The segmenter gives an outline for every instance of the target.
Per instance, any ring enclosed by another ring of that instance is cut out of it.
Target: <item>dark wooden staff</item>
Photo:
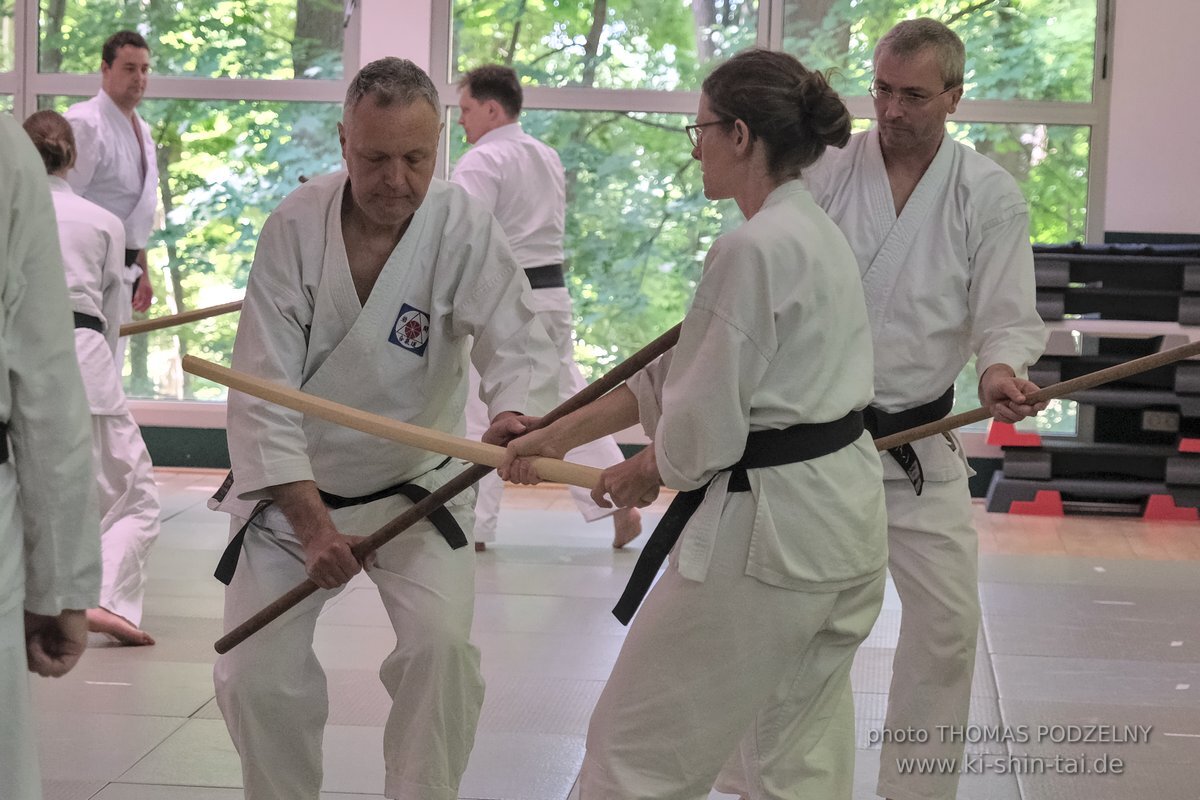
[[[1086,390],[1174,363],[1200,354],[1200,340],[1188,344],[1136,359],[1049,386],[1027,395],[1026,403],[1032,405]],[[987,408],[978,408],[875,440],[876,449],[882,451],[990,418],[992,414]]]
[[[128,336],[180,325],[207,318],[237,311],[242,308],[243,300],[232,302],[195,310],[187,311],[172,315],[137,321],[125,324],[120,327],[120,337]]]
[[[370,535],[353,546],[352,551],[360,561],[455,496],[470,487],[495,468],[483,465],[473,465]],[[674,346],[679,336],[680,325],[676,325],[599,379],[559,405],[536,423],[535,428],[543,427],[592,402],[620,385],[656,358]],[[318,586],[307,578],[214,643],[217,654],[225,653],[318,590]]]

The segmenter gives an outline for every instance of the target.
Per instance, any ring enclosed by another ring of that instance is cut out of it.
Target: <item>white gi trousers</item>
[[[145,566],[149,551],[160,531],[160,508],[152,463],[137,424],[127,409],[124,414],[93,415],[93,462],[96,475],[101,516],[101,548],[103,567],[99,606],[126,619],[136,627],[141,623],[145,586]]]
[[[398,642],[380,667],[379,676],[392,698],[392,709],[384,729],[385,796],[402,800],[458,800],[458,785],[472,747],[484,691],[477,648],[469,642],[474,600],[474,551],[469,547],[452,550],[428,520],[421,521],[377,551],[377,563],[368,573],[381,594]],[[318,800],[322,780],[322,738],[328,712],[326,677],[311,645],[321,607],[341,590],[319,591],[216,661],[214,672],[217,701],[241,758],[246,800]],[[229,631],[305,578],[303,547],[293,534],[250,525],[238,566],[225,597],[225,631]],[[367,512],[356,518],[356,534],[370,533],[412,505],[399,496],[359,507]],[[466,532],[472,530],[470,505],[448,507]],[[231,532],[236,532],[245,521],[231,517]]]
[[[854,753],[854,719],[843,701],[855,652],[879,615],[885,582],[883,569],[856,587],[825,593],[793,591],[769,585],[745,574],[755,510],[751,495],[730,495],[705,580],[699,583],[679,576],[674,557],[639,611],[591,719],[580,783],[582,800],[704,800],[723,766],[737,750],[754,764],[760,786],[749,796],[833,800],[851,797]],[[809,758],[817,741],[825,738],[821,762]]]
[[[572,311],[567,288],[558,287],[532,290],[533,309],[555,346],[559,359],[559,400],[566,400],[585,388],[587,384],[574,360],[572,333]],[[477,497],[475,509],[475,541],[494,543],[503,487],[501,479],[493,471],[477,484]],[[613,436],[606,436],[580,446],[567,454],[567,460],[603,469],[620,462],[624,458]],[[491,424],[487,407],[479,397],[480,376],[472,365],[469,370],[470,381],[466,409],[467,437],[478,441]],[[602,508],[593,502],[589,490],[572,486],[569,490],[582,516],[589,523],[613,514],[615,510]]]
[[[942,482],[926,482],[919,498],[907,480],[885,480],[885,491],[888,516],[889,568],[902,604],[901,626],[893,666],[885,731],[920,730],[929,734],[926,744],[884,742],[877,793],[892,800],[953,800],[957,793],[958,771],[899,774],[897,760],[912,757],[962,760],[965,743],[941,740],[937,726],[966,726],[968,722],[980,613],[978,590],[978,539],[972,523],[968,482],[965,470],[958,479]]]
[[[29,688],[30,675],[27,664],[24,634],[24,614],[23,603],[18,603],[16,607],[0,614],[0,701],[4,710],[0,716],[0,773],[3,783],[2,795],[7,800],[41,800],[42,796],[36,741],[36,730],[32,715]]]

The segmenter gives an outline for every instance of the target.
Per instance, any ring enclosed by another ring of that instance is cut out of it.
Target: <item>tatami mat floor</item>
[[[1200,787],[1200,525],[1088,518],[1048,519],[988,514],[979,508],[983,618],[971,724],[1001,730],[1052,728],[1040,742],[971,744],[983,774],[965,774],[959,796],[965,800],[1198,800]],[[160,470],[165,526],[151,558],[144,626],[159,639],[155,647],[135,649],[96,645],[66,679],[33,681],[46,799],[53,800],[231,800],[241,797],[238,761],[212,697],[212,643],[220,633],[221,587],[210,574],[227,534],[226,517],[207,511],[203,501],[221,481],[219,473]],[[587,720],[622,643],[624,630],[609,614],[644,539],[624,552],[611,551],[609,524],[583,525],[565,490],[538,488],[506,491],[498,544],[478,557],[475,632],[488,689],[476,743],[460,796],[481,800],[563,800],[571,795],[583,754]],[[317,629],[316,648],[330,675],[331,714],[325,741],[326,799],[379,798],[383,780],[381,733],[387,698],[375,673],[389,646],[390,628],[370,582],[361,576],[326,608]],[[872,798],[880,751],[869,740],[882,723],[899,620],[899,601],[890,587],[882,615],[853,667],[859,742],[855,797]],[[1152,725],[1148,743],[1058,742],[1057,725],[1067,733]],[[1067,774],[1082,756],[1089,765],[1121,759],[1123,775]],[[649,529],[665,507],[662,500],[646,515]]]

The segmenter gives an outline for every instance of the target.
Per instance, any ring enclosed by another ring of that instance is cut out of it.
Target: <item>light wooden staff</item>
[[[130,336],[164,328],[172,327],[207,318],[234,312],[242,308],[243,300],[184,312],[177,314],[132,322],[120,326],[120,336]]]
[[[354,554],[360,561],[491,472],[493,467],[475,464],[352,547]],[[673,346],[678,338],[680,325],[676,325],[600,378],[541,418],[532,429],[543,427],[605,395]],[[225,653],[318,590],[318,586],[309,579],[297,585],[218,640],[213,646],[218,654]]]
[[[346,427],[400,443],[494,468],[504,462],[505,448],[396,420],[385,416],[364,411],[267,380],[233,370],[193,356],[184,356],[182,364],[184,371],[272,403]],[[539,458],[534,460],[539,475],[546,480],[592,489],[596,484],[602,471],[596,468],[549,458]]]
[[[1136,359],[1043,388],[1026,396],[1026,403],[1032,405],[1090,389],[1171,364],[1200,354],[1200,340],[1188,344]],[[883,451],[990,418],[992,414],[986,407],[972,410],[874,440],[877,449]]]

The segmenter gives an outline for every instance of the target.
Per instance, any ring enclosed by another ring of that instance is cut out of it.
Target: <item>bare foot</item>
[[[122,645],[136,646],[155,645],[155,640],[148,633],[138,628],[126,619],[106,609],[100,608],[86,610],[89,631],[106,634]]]
[[[621,549],[636,538],[641,532],[641,513],[635,508],[617,509],[612,516],[614,527],[613,549]]]
[[[474,542],[474,550],[478,553],[485,552],[487,548],[485,542],[479,541]]]

